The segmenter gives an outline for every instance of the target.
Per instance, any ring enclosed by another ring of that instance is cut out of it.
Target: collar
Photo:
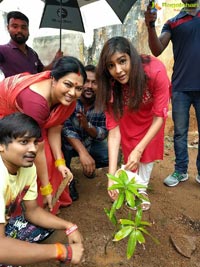
[[[189,15],[190,16],[194,16],[192,15],[186,11],[186,8],[185,7],[181,9],[177,16],[178,19],[182,18]],[[195,16],[197,16],[200,12],[200,10],[197,10],[197,12]]]
[[[19,49],[19,48],[16,43],[17,42],[14,42],[11,38],[8,44],[10,45],[8,46],[12,46],[10,47],[14,49]],[[27,45],[25,45],[27,50],[29,50],[29,46]]]

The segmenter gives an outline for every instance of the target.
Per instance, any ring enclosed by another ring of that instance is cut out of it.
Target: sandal
[[[150,209],[151,205],[150,200],[149,202],[149,198],[147,192],[143,191],[139,193],[146,199],[142,199],[142,201],[141,206],[143,211],[146,211]]]
[[[150,201],[149,200],[147,192],[143,191],[142,192],[138,192],[146,199],[141,199],[142,203],[140,205],[143,211],[148,211],[150,209],[151,205]],[[129,209],[136,211],[137,210],[137,206],[133,207],[131,207],[127,202],[126,205]]]

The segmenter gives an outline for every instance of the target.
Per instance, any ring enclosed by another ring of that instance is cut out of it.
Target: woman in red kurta
[[[52,197],[56,192],[63,178],[71,173],[64,163],[61,147],[61,126],[66,119],[71,115],[74,110],[76,103],[76,99],[81,95],[82,87],[86,78],[84,67],[80,61],[76,58],[67,56],[59,59],[55,64],[51,72],[49,71],[31,75],[32,74],[24,73],[9,77],[3,80],[0,84],[0,117],[19,111],[24,113],[34,118],[41,127],[43,140],[40,145],[40,149],[35,160],[38,176],[38,186],[42,189],[39,193],[38,201],[42,206],[42,200],[41,193],[42,191],[46,202],[48,202],[49,208],[52,209],[51,200],[52,202]],[[57,207],[70,205],[72,201],[69,194],[67,186],[61,196],[57,205]],[[55,165],[56,161],[60,164],[56,169]],[[53,192],[51,192],[51,187],[53,188]]]
[[[164,126],[167,115],[169,100],[169,91],[170,83],[164,65],[157,59],[151,56],[139,55],[136,50],[126,38],[122,37],[114,37],[106,42],[101,53],[97,70],[97,76],[98,88],[96,101],[98,110],[104,109],[106,112],[106,122],[109,133],[108,139],[109,157],[109,173],[114,175],[117,169],[118,152],[121,145],[124,158],[125,170],[137,171],[139,175],[137,181],[140,184],[148,186],[154,160],[163,159],[164,141]],[[116,199],[118,194],[117,190],[107,191],[112,199]],[[150,201],[144,201],[142,207],[144,211],[150,209]],[[108,180],[108,188],[112,185],[114,181]],[[146,191],[143,190],[143,194],[147,195]]]

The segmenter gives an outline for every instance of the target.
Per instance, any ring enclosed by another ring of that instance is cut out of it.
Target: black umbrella
[[[60,29],[60,49],[61,47],[61,33],[62,29],[77,31],[81,32],[85,32],[87,27],[91,29],[98,28],[109,25],[123,23],[127,14],[131,8],[137,0],[45,0],[45,4],[40,24],[40,28],[56,28]],[[116,23],[112,19],[114,13],[116,17]],[[87,21],[92,15],[92,21],[88,22]]]

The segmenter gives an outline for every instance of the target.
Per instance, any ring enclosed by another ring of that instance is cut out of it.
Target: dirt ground
[[[105,245],[112,235],[113,231],[113,226],[108,220],[104,212],[104,208],[111,208],[111,203],[106,191],[107,181],[106,175],[107,169],[98,170],[96,179],[90,180],[84,177],[77,161],[75,163],[73,167],[74,176],[77,182],[77,186],[80,196],[79,200],[74,202],[70,207],[62,209],[59,216],[74,222],[78,225],[81,232],[84,238],[84,245],[85,249],[84,256],[84,260],[78,267],[172,267],[200,267],[200,184],[195,182],[196,170],[195,162],[197,153],[197,148],[189,148],[190,159],[189,168],[189,180],[180,184],[176,187],[168,188],[163,183],[163,179],[173,171],[174,161],[173,143],[170,131],[168,131],[165,138],[165,155],[163,161],[156,162],[153,171],[149,188],[149,196],[152,205],[150,211],[143,213],[143,219],[153,223],[152,227],[148,228],[148,231],[159,240],[160,244],[156,244],[147,236],[146,241],[145,248],[139,245],[136,249],[134,256],[129,260],[126,259],[126,250],[127,240],[120,241],[115,243],[109,241],[107,249],[107,256],[104,252]],[[52,262],[28,266],[41,267],[49,267],[59,266],[59,263]],[[195,137],[196,133],[192,131],[189,137],[190,143]],[[175,244],[187,254],[183,255],[178,251],[174,244]],[[171,242],[175,239],[175,243]]]

